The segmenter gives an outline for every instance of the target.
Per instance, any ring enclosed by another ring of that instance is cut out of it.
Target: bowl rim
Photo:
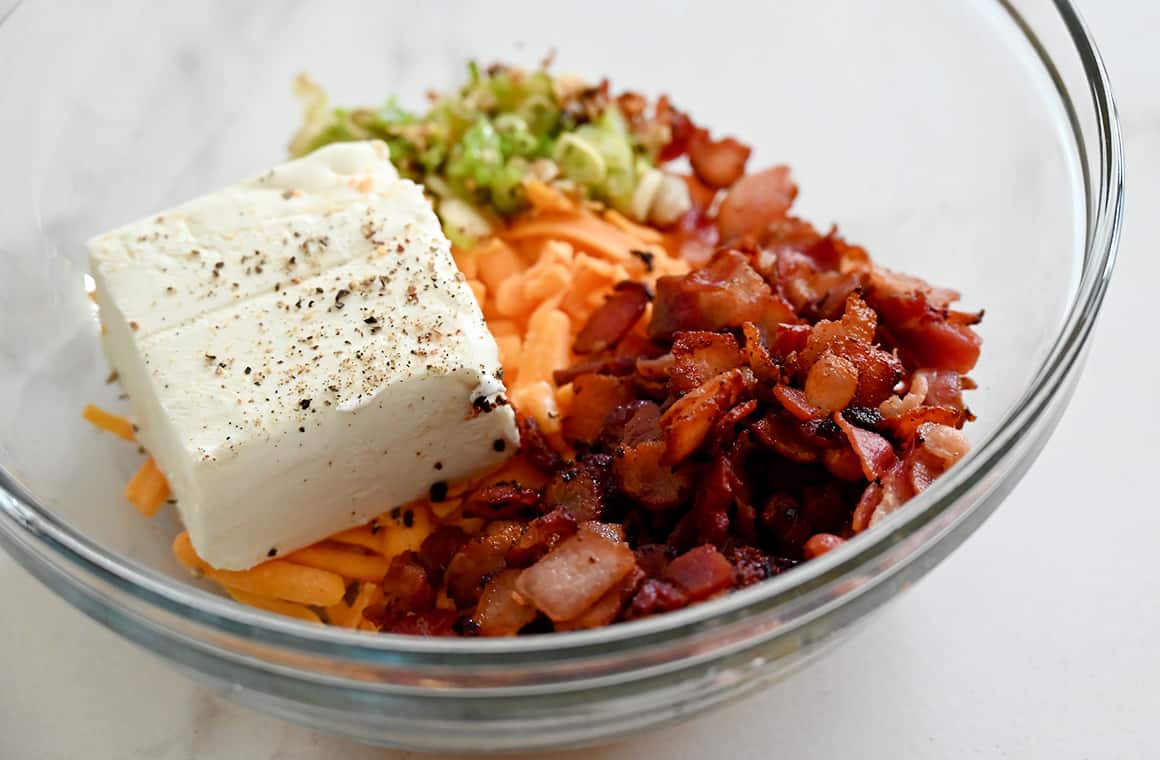
[[[992,433],[963,462],[873,530],[857,535],[837,550],[757,585],[677,611],[588,631],[496,639],[435,639],[316,626],[237,604],[224,597],[172,579],[129,558],[106,551],[38,502],[0,465],[0,535],[37,555],[126,592],[136,601],[198,623],[216,632],[306,655],[336,657],[359,662],[390,663],[413,658],[451,667],[512,664],[529,665],[529,655],[546,664],[604,653],[617,646],[645,647],[685,639],[694,633],[737,621],[850,579],[953,508],[958,499],[1000,465],[1025,432],[1044,418],[1056,396],[1066,392],[1074,369],[1082,360],[1114,267],[1123,213],[1123,160],[1120,127],[1106,69],[1090,33],[1069,0],[1054,0],[1055,9],[1067,29],[1084,70],[1098,121],[1099,175],[1092,175],[1076,111],[1054,64],[1030,27],[1007,0],[995,0],[1028,41],[1053,82],[1068,117],[1082,167],[1087,217],[1083,272],[1057,336],[1023,394],[1007,410]],[[1,27],[18,8],[0,20]]]

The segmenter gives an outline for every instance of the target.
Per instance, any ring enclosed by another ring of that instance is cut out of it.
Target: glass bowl
[[[538,4],[409,5],[121,4],[65,15],[49,4],[19,4],[0,26],[0,167],[0,544],[48,587],[97,620],[232,699],[332,732],[375,743],[428,750],[514,750],[607,740],[688,715],[760,687],[817,654],[939,562],[991,513],[1030,465],[1062,413],[1078,375],[1112,267],[1122,208],[1120,141],[1107,78],[1091,40],[1068,2],[955,0],[841,4],[797,1],[729,6],[698,4],[678,10],[631,3]],[[342,103],[374,102],[391,92],[417,103],[426,89],[455,83],[469,58],[533,63],[554,47],[557,69],[614,78],[615,85],[671,95],[702,122],[756,145],[751,167],[790,162],[802,187],[797,212],[821,225],[834,221],[882,263],[961,290],[968,306],[986,308],[969,458],[881,525],[828,555],[757,586],[679,612],[593,631],[503,640],[434,640],[323,629],[237,605],[199,585],[173,563],[167,547],[178,526],[172,514],[144,520],[122,501],[121,488],[139,460],[135,452],[90,428],[79,416],[85,402],[119,406],[96,340],[98,327],[84,288],[86,238],[280,161],[299,118],[288,88],[296,71],[310,71]]]

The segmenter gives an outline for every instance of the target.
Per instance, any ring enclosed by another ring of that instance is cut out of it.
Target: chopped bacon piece
[[[469,540],[451,560],[444,575],[447,594],[461,608],[469,607],[477,602],[484,586],[489,579],[506,567],[505,557],[519,536],[519,531],[514,531],[515,535],[508,533],[476,537]]]
[[[763,552],[752,546],[740,546],[732,549],[726,556],[733,566],[735,582],[738,588],[743,588],[777,574],[781,570]]]
[[[845,435],[852,449],[858,455],[865,478],[872,481],[882,476],[895,462],[894,450],[889,440],[874,432],[852,425],[841,413],[834,413],[833,418]]]
[[[649,336],[656,339],[670,340],[676,332],[692,330],[719,330],[725,328],[738,328],[747,321],[759,324],[792,323],[798,320],[790,307],[772,292],[768,284],[750,265],[748,257],[740,251],[728,249],[717,253],[707,266],[682,276],[661,277],[657,281],[657,293],[648,327]]]
[[[813,559],[834,549],[841,545],[845,541],[840,537],[832,534],[824,533],[819,533],[808,539],[803,548],[803,557],[806,559]]]
[[[850,447],[842,448],[828,449],[823,452],[822,458],[823,464],[830,473],[843,480],[854,482],[865,480],[860,457]]]
[[[521,574],[516,585],[518,592],[554,621],[572,620],[591,606],[635,568],[635,557],[626,544],[609,541],[591,532],[583,531],[566,540]]]
[[[514,636],[524,627],[537,617],[537,611],[518,594],[516,586],[521,570],[509,569],[501,572],[488,582],[484,589],[475,612],[470,619],[481,636]]]
[[[963,420],[962,412],[947,406],[929,406],[923,405],[915,408],[893,419],[890,424],[896,439],[903,443],[912,441],[921,425],[935,423],[952,427],[957,427]]]
[[[711,140],[705,130],[697,130],[687,146],[690,163],[698,178],[711,187],[724,188],[736,183],[744,174],[745,166],[751,152],[750,148],[730,136],[717,141]]]
[[[572,347],[574,352],[580,354],[589,354],[605,350],[615,345],[623,339],[644,314],[653,296],[645,284],[637,281],[626,280],[616,284],[612,293],[607,296],[603,304],[592,313],[577,335]]]
[[[665,454],[661,461],[665,464],[674,464],[683,460],[699,447],[720,417],[742,400],[743,396],[751,390],[756,381],[749,369],[742,367],[718,375],[678,400],[662,415],[660,422],[665,441]]]
[[[809,463],[817,461],[820,456],[819,447],[815,446],[804,434],[792,416],[771,413],[750,426],[757,439],[762,445],[775,451],[782,456],[792,461],[800,463]]]
[[[727,543],[732,525],[729,513],[737,501],[739,496],[745,496],[744,487],[726,456],[714,457],[699,485],[694,502],[694,512],[700,543],[708,543],[722,547]]]
[[[774,388],[774,396],[783,407],[795,417],[800,420],[818,419],[826,416],[826,411],[810,402],[804,391],[787,385],[779,385]]]
[[[944,309],[960,299],[960,294],[955,290],[933,286],[920,278],[879,267],[873,267],[869,274],[868,283],[873,292],[888,296],[902,296],[914,294],[936,309]]]
[[[645,572],[648,577],[660,578],[675,555],[673,548],[666,544],[646,544],[637,548],[634,552],[638,566]]]
[[[737,429],[752,415],[759,409],[759,402],[755,399],[751,399],[738,404],[717,420],[711,435],[713,441],[712,447],[719,450],[736,436]]]
[[[813,327],[799,358],[799,365],[803,371],[807,371],[822,354],[844,339],[855,339],[867,344],[873,343],[877,322],[877,315],[861,298],[858,294],[854,293],[847,298],[844,313],[840,320],[820,320]]]
[[[784,218],[797,194],[797,187],[792,181],[788,167],[778,166],[741,177],[728,191],[718,210],[717,221],[723,240],[728,240],[749,234],[758,236],[772,223]]]
[[[541,498],[539,492],[514,482],[501,482],[475,490],[464,500],[462,508],[463,514],[471,517],[500,518],[527,517],[539,512],[541,508]]]
[[[904,368],[902,362],[895,356],[860,339],[846,337],[835,340],[828,349],[834,354],[849,360],[857,370],[857,383],[854,395],[849,403],[860,406],[873,407],[877,406],[892,395],[895,388],[904,376]]]
[[[667,448],[662,441],[645,441],[619,451],[613,462],[613,471],[620,490],[647,509],[667,509],[677,505],[688,495],[691,484],[689,474],[662,463]]]
[[[611,588],[590,607],[572,620],[556,622],[555,628],[559,631],[589,629],[603,626],[615,621],[629,599],[633,596],[640,585],[645,579],[645,573],[638,567],[633,567],[629,574]]]
[[[553,371],[553,380],[557,386],[562,386],[574,381],[578,377],[588,374],[602,374],[622,376],[630,374],[636,367],[639,360],[636,356],[619,354],[613,355],[606,353],[584,359],[564,369]]]
[[[859,370],[850,360],[831,352],[826,352],[809,368],[805,383],[805,394],[810,404],[826,412],[838,411],[846,407],[854,397],[859,383]]]
[[[626,534],[623,525],[617,523],[607,522],[602,522],[595,520],[589,520],[580,524],[579,529],[582,531],[588,531],[596,534],[607,540],[615,542],[622,542],[626,541]]]
[[[468,534],[458,526],[440,526],[425,538],[419,549],[419,560],[427,572],[433,583],[440,583],[447,568],[455,554],[460,551],[469,538]]]
[[[577,531],[577,521],[565,508],[559,507],[530,522],[506,554],[506,564],[513,567],[525,567],[536,561],[554,547]]]
[[[733,566],[714,546],[706,544],[690,550],[670,562],[662,577],[683,589],[693,601],[702,600],[730,587],[734,580]]]
[[[967,373],[974,367],[978,359],[981,343],[980,337],[968,326],[951,320],[945,307],[938,308],[928,300],[928,296],[919,291],[901,294],[884,292],[878,289],[870,289],[867,293],[868,302],[877,312],[886,331],[902,353],[918,366]]]
[[[658,159],[662,163],[674,160],[685,154],[689,141],[697,129],[686,114],[672,106],[667,95],[662,95],[657,101],[655,108],[655,118],[657,122],[668,129],[670,137],[669,142],[661,149]]]
[[[695,266],[703,265],[712,257],[720,238],[719,231],[714,221],[708,214],[708,209],[718,192],[707,187],[694,177],[684,177],[689,190],[692,207],[673,226],[667,246],[679,258]]]
[[[962,392],[964,387],[962,375],[952,370],[938,369],[920,369],[915,374],[916,378],[922,375],[926,384],[926,390],[923,403],[933,406],[944,406],[959,410],[964,410]]]
[[[633,401],[632,385],[625,379],[609,375],[587,374],[576,378],[573,382],[574,394],[570,408],[562,423],[562,431],[565,439],[571,443],[590,445],[598,439],[608,415],[616,408]]]
[[[602,516],[605,508],[605,497],[610,476],[608,466],[599,466],[594,463],[581,462],[569,468],[560,470],[549,482],[545,488],[543,501],[546,509],[551,510],[562,508],[578,522],[597,520]]]
[[[763,523],[773,536],[781,552],[795,557],[799,555],[802,547],[813,531],[797,499],[785,492],[775,492],[765,504],[761,517]]]
[[[774,331],[772,340],[769,347],[772,354],[783,361],[795,352],[805,351],[812,329],[810,325],[787,324],[783,323],[777,325]]]
[[[781,380],[780,366],[773,358],[766,344],[759,327],[752,322],[745,322],[742,326],[745,343],[745,352],[746,360],[759,382],[775,385]]]
[[[390,613],[380,616],[369,607],[364,613],[365,618],[376,625],[381,632],[430,637],[442,637],[456,635],[456,627],[460,617],[452,610],[434,609],[422,612]]]
[[[600,436],[600,441],[607,451],[615,451],[630,448],[646,441],[660,441],[662,436],[659,422],[661,414],[659,406],[655,402],[644,400],[636,400],[620,406],[608,415]]]
[[[517,426],[520,437],[520,452],[529,463],[542,472],[552,472],[559,466],[561,459],[559,455],[545,438],[534,418],[529,415],[517,415]]]
[[[677,394],[684,394],[696,388],[719,374],[738,367],[742,364],[742,354],[733,334],[701,331],[677,332],[672,347],[673,360],[668,369],[671,390]]]
[[[670,582],[660,579],[649,578],[643,581],[629,604],[625,617],[629,620],[683,608],[689,604],[690,600],[686,592]]]
[[[435,605],[436,593],[429,580],[428,575],[415,552],[407,551],[393,558],[381,585],[383,596],[382,609],[387,612],[422,612],[430,609]]]

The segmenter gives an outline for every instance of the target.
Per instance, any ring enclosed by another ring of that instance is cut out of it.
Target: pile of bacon
[[[682,139],[696,174],[690,181],[696,206],[675,230],[675,246],[701,265],[685,276],[660,278],[654,294],[639,282],[623,281],[586,323],[572,348],[583,360],[555,376],[559,387],[571,383],[574,394],[561,428],[571,456],[565,460],[528,418],[521,418],[521,455],[545,475],[539,489],[515,482],[493,483],[466,495],[463,513],[488,520],[482,534],[471,537],[457,527],[439,527],[417,551],[397,557],[384,581],[384,598],[365,613],[385,631],[441,635],[498,635],[589,628],[669,611],[760,581],[829,550],[878,521],[925,488],[968,450],[960,427],[973,417],[961,398],[981,345],[972,327],[983,315],[950,309],[958,294],[874,266],[865,250],[785,214],[796,193],[784,166],[744,177],[748,149],[686,125]]]

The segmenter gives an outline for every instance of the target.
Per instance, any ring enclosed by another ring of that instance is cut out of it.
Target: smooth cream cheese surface
[[[382,142],[335,144],[253,179],[95,238],[89,245],[106,352],[130,397],[141,440],[169,480],[197,553],[217,568],[242,569],[321,539],[426,493],[433,483],[463,477],[496,465],[517,447],[514,415],[504,400],[497,349],[427,200],[418,185],[398,178]]]

